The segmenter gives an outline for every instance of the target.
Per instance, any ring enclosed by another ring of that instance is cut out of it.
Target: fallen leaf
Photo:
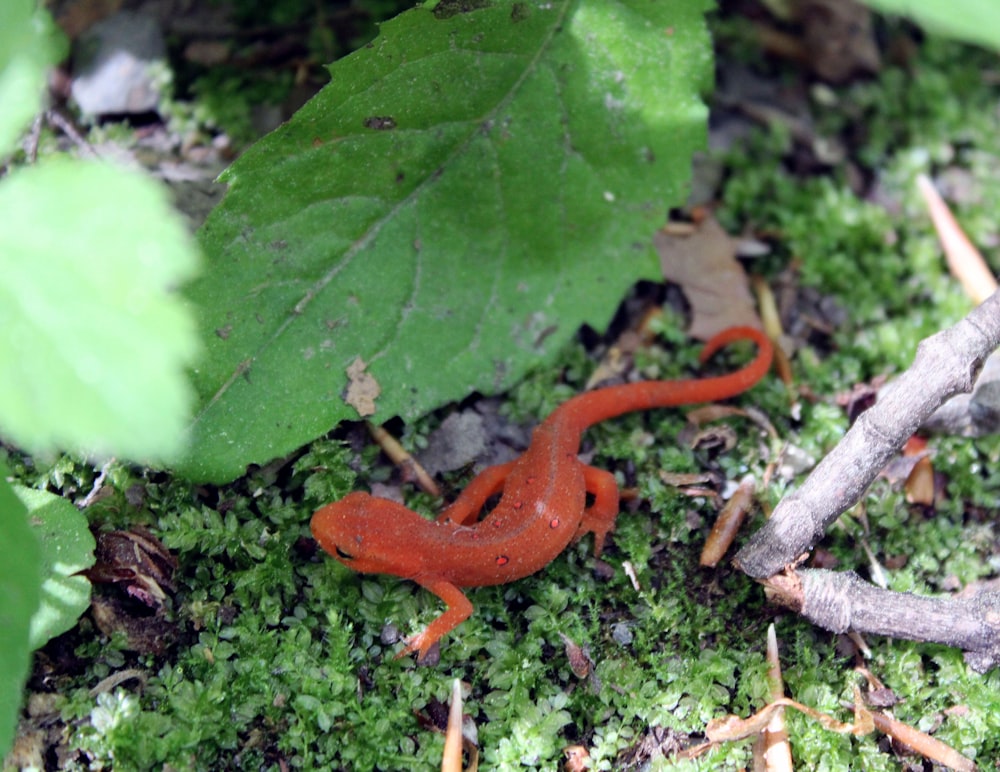
[[[879,389],[883,387],[886,381],[885,376],[878,376],[870,382],[854,384],[850,391],[837,394],[835,398],[838,405],[844,408],[849,421],[852,425],[860,414],[875,404]]]
[[[916,463],[906,480],[905,486],[906,500],[910,503],[931,506],[935,500],[935,476],[931,460],[928,455],[924,455]]]
[[[660,470],[658,474],[660,478],[665,484],[676,487],[691,486],[700,484],[717,482],[714,476],[706,472],[696,473],[675,473],[664,470]]]
[[[928,456],[931,451],[925,451],[919,454],[906,454],[897,456],[889,461],[883,469],[879,472],[879,476],[883,478],[893,486],[897,486],[907,481],[920,461]]]
[[[689,236],[672,235],[663,230],[654,235],[654,243],[658,252],[664,278],[680,285],[691,306],[691,321],[689,335],[704,341],[724,329],[734,326],[760,327],[745,271],[735,257],[735,243],[716,221],[709,217]]]
[[[749,510],[752,506],[756,489],[756,482],[750,474],[743,478],[736,490],[719,514],[704,544],[699,563],[702,567],[714,567],[719,563],[734,540]]]
[[[582,679],[586,678],[591,674],[594,664],[586,650],[581,647],[574,641],[564,634],[560,632],[560,636],[564,643],[566,656],[572,671],[578,678]]]
[[[158,610],[163,607],[168,592],[174,591],[173,575],[177,565],[176,559],[154,535],[142,526],[135,526],[127,531],[115,531],[98,534],[95,565],[83,572],[92,583],[116,583],[129,595],[152,609]]]
[[[960,282],[965,292],[976,304],[980,304],[996,291],[998,285],[995,277],[978,250],[972,243],[929,178],[920,174],[917,179],[918,188],[928,210],[946,257],[949,269]]]
[[[367,363],[358,355],[346,369],[348,383],[344,400],[356,410],[362,418],[375,414],[375,401],[381,393],[381,387],[377,380],[366,371]]]
[[[678,437],[678,441],[693,449],[716,452],[727,452],[733,449],[737,443],[737,437],[735,431],[729,426],[724,424],[705,428],[692,433],[685,429]]]
[[[77,0],[64,5],[56,18],[56,22],[70,40],[74,40],[96,23],[118,11],[123,4],[122,0]]]
[[[589,763],[590,758],[587,749],[583,746],[576,745],[563,748],[563,753],[566,760],[564,764],[564,768],[565,772],[584,772],[591,767]]]
[[[630,747],[621,752],[615,762],[615,769],[633,769],[646,768],[650,761],[675,756],[681,749],[686,737],[673,729],[660,726],[652,726]]]
[[[152,533],[140,525],[128,530],[98,534],[95,565],[83,573],[96,585],[91,605],[91,613],[99,629],[108,637],[117,632],[125,633],[127,649],[144,653],[161,654],[176,635],[176,623],[168,617],[168,597],[175,589],[173,575],[177,566],[176,559]]]
[[[785,24],[797,24],[795,32],[789,32],[771,25],[759,24],[757,30],[762,47],[770,54],[801,63],[821,78],[831,83],[845,83],[858,76],[875,73],[880,69],[881,60],[875,38],[869,9],[853,0],[799,0],[788,4],[777,14]],[[772,12],[778,11],[778,6],[773,3],[768,5]]]
[[[125,639],[124,648],[144,654],[161,655],[176,637],[177,625],[166,617],[164,609],[159,609],[153,614],[144,614],[145,607],[113,596],[95,595],[92,601],[91,614],[97,626],[105,636],[111,637],[115,633],[124,633]]]
[[[831,83],[845,83],[859,75],[876,73],[880,69],[881,61],[872,26],[871,11],[865,6],[853,0],[800,0],[796,11],[803,28],[802,43],[807,64],[820,77]]]

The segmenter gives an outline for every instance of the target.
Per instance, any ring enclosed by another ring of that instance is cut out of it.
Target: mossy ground
[[[357,576],[309,548],[308,519],[315,507],[392,473],[371,447],[358,454],[335,441],[319,441],[289,469],[254,474],[223,490],[207,489],[114,466],[109,481],[115,492],[87,512],[103,528],[147,523],[179,558],[175,641],[164,656],[135,655],[118,638],[102,639],[86,618],[71,637],[77,668],[54,668],[51,650],[42,654],[31,688],[56,692],[68,746],[84,752],[94,768],[134,769],[309,768],[364,770],[432,769],[439,765],[443,740],[421,720],[439,716],[455,677],[467,684],[466,712],[477,722],[484,769],[558,768],[565,745],[587,746],[595,769],[619,769],[617,759],[657,728],[696,739],[710,719],[729,713],[748,715],[766,702],[764,647],[766,624],[776,623],[788,695],[846,721],[854,683],[853,659],[838,652],[836,637],[766,605],[756,584],[728,568],[701,570],[696,560],[714,508],[662,484],[657,472],[716,468],[729,479],[761,471],[785,442],[820,458],[844,432],[847,420],[833,396],[861,381],[907,367],[919,339],[961,318],[969,303],[944,272],[933,232],[914,191],[913,175],[953,167],[970,171],[981,194],[957,213],[975,242],[995,242],[1000,146],[996,107],[1000,90],[980,76],[995,60],[972,49],[928,39],[906,70],[887,66],[876,79],[839,89],[832,107],[813,106],[823,132],[842,134],[848,122],[862,122],[867,137],[853,154],[901,206],[893,213],[852,193],[839,168],[802,178],[785,168],[790,139],[779,131],[758,131],[748,146],[727,155],[721,219],[735,232],[749,225],[776,233],[774,253],[754,267],[773,276],[797,260],[799,281],[844,308],[846,320],[823,345],[801,350],[794,361],[795,378],[820,398],[792,418],[786,389],[771,379],[740,400],[763,410],[778,429],[781,443],[769,441],[749,422],[733,419],[741,440],[735,450],[719,456],[690,451],[675,440],[684,422],[678,411],[658,411],[606,423],[589,432],[585,445],[595,465],[612,470],[642,494],[637,510],[624,512],[605,560],[611,578],[598,578],[588,540],[571,548],[543,572],[508,586],[470,590],[476,614],[443,641],[440,664],[418,668],[412,658],[391,659],[399,644],[382,641],[389,625],[412,634],[442,610],[437,598],[395,578]],[[888,579],[893,589],[929,592],[994,576],[1000,563],[995,524],[1000,440],[932,439],[936,469],[948,479],[945,501],[933,514],[913,509],[885,483],[876,484],[864,500],[874,555],[909,557]],[[960,652],[937,646],[872,638],[870,668],[901,699],[894,716],[934,734],[983,764],[1000,756],[1000,672],[978,675],[965,668]],[[788,724],[800,769],[898,770],[904,764],[883,738],[841,736],[793,713]],[[510,393],[506,415],[533,423],[581,387],[594,362],[580,344]],[[68,459],[16,468],[29,484],[87,491],[94,470]],[[822,543],[843,568],[867,569],[860,522],[849,518]],[[694,371],[696,349],[671,330],[671,347],[644,353],[644,367],[665,377]],[[655,768],[740,769],[750,765],[748,741],[718,748],[694,762],[656,761]],[[569,668],[562,635],[589,649],[595,678],[581,681]],[[143,670],[145,685],[127,684],[95,697],[88,691],[102,678],[127,666]],[[420,445],[434,419],[408,428],[405,442]],[[429,514],[436,504],[415,494],[409,502]],[[620,567],[626,559],[636,568],[638,591]],[[788,483],[779,483],[765,496],[773,505]],[[129,489],[137,484],[144,492],[138,511]]]

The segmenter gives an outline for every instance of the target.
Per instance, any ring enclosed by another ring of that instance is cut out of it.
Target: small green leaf
[[[3,558],[0,562],[0,757],[5,755],[12,743],[24,684],[29,666],[29,630],[32,617],[39,605],[40,563],[38,543],[28,524],[25,508],[7,481],[8,470],[0,460],[0,543],[4,548]]]
[[[86,577],[74,575],[94,564],[96,544],[85,517],[73,504],[58,496],[47,492],[16,486],[14,492],[27,509],[32,529],[41,547],[42,571],[41,603],[31,620],[30,647],[35,650],[52,638],[74,627],[78,619],[89,608],[91,584]]]
[[[416,416],[470,393],[501,391],[565,343],[584,323],[603,328],[629,285],[657,273],[650,240],[670,206],[683,202],[692,152],[704,144],[706,111],[699,96],[710,78],[711,54],[702,14],[709,3],[635,0],[533,2],[494,0],[474,3],[450,2],[414,9],[383,25],[376,42],[331,66],[332,82],[285,125],[250,149],[225,175],[231,189],[199,234],[211,264],[188,294],[204,311],[202,334],[208,353],[194,377],[200,401],[193,429],[193,451],[180,470],[193,478],[221,481],[238,476],[247,465],[287,453],[358,413],[345,399],[349,366],[375,402],[374,420]]]
[[[893,0],[866,0],[866,4],[882,12],[907,16],[931,31],[961,40],[986,46],[994,50],[1000,50],[1000,5],[994,0]]]
[[[169,291],[193,274],[197,262],[194,247],[160,187],[154,181],[104,165],[55,159],[33,168],[16,170],[0,183],[0,207],[6,224],[0,232],[0,330],[0,359],[5,373],[0,383],[0,434],[34,453],[61,447],[85,453],[114,454],[137,460],[167,460],[181,451],[191,396],[183,371],[197,349],[194,324],[180,297]]]
[[[9,152],[18,136],[41,107],[46,75],[49,66],[59,58],[62,39],[56,33],[47,12],[39,8],[36,0],[4,0],[0,30],[0,104],[3,108],[0,112],[0,157]]]

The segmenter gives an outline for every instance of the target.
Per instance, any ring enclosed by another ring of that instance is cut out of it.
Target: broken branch
[[[771,576],[794,563],[820,539],[829,525],[844,511],[856,503],[889,459],[939,405],[955,394],[970,391],[983,361],[1000,343],[1000,295],[998,291],[955,325],[924,340],[918,347],[913,365],[882,393],[877,403],[861,415],[839,444],[821,461],[799,488],[781,501],[773,515],[737,555],[735,562],[748,575],[759,579]]]

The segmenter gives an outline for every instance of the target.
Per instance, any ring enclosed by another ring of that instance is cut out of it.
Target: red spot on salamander
[[[502,567],[509,563],[509,557],[505,555],[498,555],[495,562],[497,566]]]
[[[560,523],[560,519],[558,518],[554,518],[549,522],[549,526],[551,529],[555,529],[559,527]]]

